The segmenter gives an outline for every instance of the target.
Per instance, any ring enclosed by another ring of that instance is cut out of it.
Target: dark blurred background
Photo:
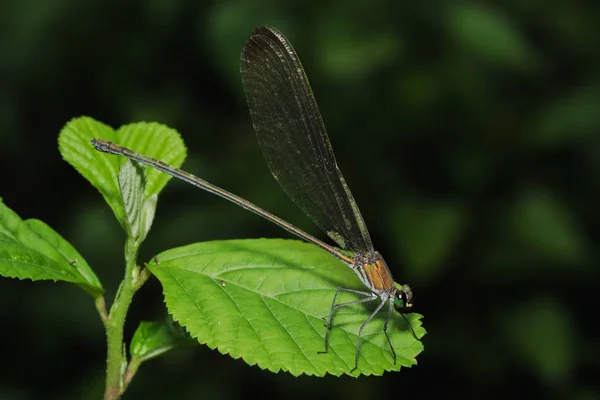
[[[0,140],[1,196],[22,218],[41,218],[71,242],[92,265],[112,299],[123,271],[123,232],[100,195],[59,156],[56,138],[66,121],[85,114],[114,127],[136,121],[158,121],[180,131],[190,151],[184,168],[250,200],[316,235],[323,236],[276,184],[265,165],[251,127],[239,76],[239,53],[249,33],[258,24],[274,25],[290,39],[302,59],[323,115],[340,166],[360,206],[377,248],[384,254],[398,281],[414,285],[417,308],[428,331],[418,366],[379,377],[296,377],[266,372],[202,346],[181,349],[143,365],[125,398],[372,398],[514,398],[599,399],[600,347],[597,308],[600,170],[600,8],[596,2],[508,1],[496,6],[474,1],[342,1],[299,2],[231,0],[215,2],[179,1],[10,1],[0,4]],[[71,285],[0,279],[0,399],[100,399],[104,384],[105,338],[90,296]],[[155,224],[141,252],[142,260],[171,247],[215,239],[289,237],[288,233],[243,210],[181,182],[171,182],[160,198]],[[128,338],[141,319],[160,320],[166,315],[158,282],[152,279],[135,298],[127,326]]]

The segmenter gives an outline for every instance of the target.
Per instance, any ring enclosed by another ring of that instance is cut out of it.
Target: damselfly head
[[[413,304],[413,294],[411,288],[407,285],[397,285],[397,289],[394,298],[394,307],[398,312],[403,313],[407,313],[411,311]]]

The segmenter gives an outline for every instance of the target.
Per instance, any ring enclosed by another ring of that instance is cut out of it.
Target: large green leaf
[[[98,138],[111,141],[178,167],[183,163],[186,155],[186,149],[179,135],[175,130],[157,123],[140,122],[123,126],[116,131],[110,127],[88,117],[79,117],[68,122],[62,130],[59,137],[59,149],[64,159],[68,162],[94,186],[99,190],[125,230],[129,229],[117,178],[121,167],[125,163],[126,158],[98,152],[90,143],[91,138]],[[145,200],[159,193],[171,177],[152,168],[146,167],[146,173]]]
[[[366,290],[350,268],[315,246],[300,241],[259,239],[206,242],[173,249],[161,253],[149,267],[162,283],[167,306],[171,314],[199,342],[237,359],[241,357],[249,364],[276,372],[283,370],[295,375],[304,374],[322,376],[328,373],[335,375],[350,374],[353,369],[358,328],[367,318],[377,304],[368,307],[357,305],[340,309],[334,317],[328,354],[317,354],[324,349],[325,319],[328,315],[336,288],[340,286]],[[382,312],[364,329],[357,371],[351,373],[380,375],[384,372],[416,364],[415,358],[423,349],[422,343],[413,337],[403,319],[394,314],[388,331],[397,355],[396,366],[382,330],[387,312]],[[425,334],[418,314],[409,314],[408,319],[419,338]],[[355,295],[341,293],[338,301],[357,299]]]
[[[23,220],[0,200],[0,275],[13,278],[39,280],[67,281],[78,285],[94,296],[102,295],[103,291],[102,285],[83,257],[63,238],[51,228],[41,221],[33,219]]]

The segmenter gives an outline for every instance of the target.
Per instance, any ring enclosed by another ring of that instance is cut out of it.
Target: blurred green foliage
[[[128,392],[129,398],[200,397],[374,398],[383,396],[501,398],[512,397],[590,399],[600,397],[597,375],[600,368],[599,330],[594,311],[597,302],[600,178],[600,54],[598,50],[600,8],[593,2],[460,2],[358,1],[284,2],[243,0],[208,2],[154,0],[149,2],[8,0],[0,6],[0,160],[3,201],[24,218],[42,219],[72,243],[91,264],[111,297],[122,274],[122,231],[98,193],[61,159],[56,142],[60,129],[73,117],[87,114],[112,126],[143,120],[162,122],[180,131],[191,153],[184,168],[238,194],[315,234],[319,233],[276,185],[263,161],[250,124],[239,76],[239,51],[255,25],[270,24],[281,30],[293,43],[304,64],[329,132],[339,163],[366,220],[378,250],[384,254],[398,282],[414,284],[417,310],[426,316],[427,334],[418,367],[377,378],[296,378],[264,372],[204,348],[180,350],[144,364]],[[104,338],[91,299],[68,285],[0,280],[0,318],[2,322],[0,399],[99,398],[103,388]],[[253,215],[184,184],[172,182],[159,200],[156,221],[143,250],[145,260],[167,248],[205,240],[262,237],[288,237],[286,233]],[[140,319],[155,320],[165,317],[159,284],[152,280],[136,298],[129,324],[129,337]]]

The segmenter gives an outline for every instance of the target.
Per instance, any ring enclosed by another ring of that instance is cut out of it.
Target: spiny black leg
[[[325,351],[319,352],[317,354],[325,354],[328,352],[329,342],[329,334],[331,329],[333,316],[336,310],[343,307],[374,300],[375,298],[372,293],[345,288],[339,286],[333,299],[332,305],[329,316],[326,326],[325,343]],[[338,295],[340,291],[344,291],[352,293],[357,294],[368,296],[363,299],[353,301],[339,304],[335,304]]]
[[[358,333],[357,342],[355,350],[355,366],[351,371],[351,373],[355,371],[357,369],[358,365],[359,350],[362,332],[365,327],[382,308],[386,301],[382,301],[382,302],[376,309],[369,317],[361,326],[359,329]]]
[[[393,298],[390,298],[389,303],[388,315],[383,328],[384,333],[389,345],[391,352],[393,356],[393,363],[395,366],[396,360],[396,354],[389,337],[387,331],[388,324],[391,318],[393,306]]]
[[[418,340],[418,338],[412,327],[412,326],[406,317],[405,314],[401,313],[401,315],[407,324],[411,333],[416,340]]]
[[[342,288],[338,287],[334,296],[328,319],[326,324],[325,343],[325,350],[323,351],[319,351],[318,354],[325,354],[328,352],[329,342],[329,332],[331,327],[331,323],[333,315],[335,308],[334,308],[337,297]]]

